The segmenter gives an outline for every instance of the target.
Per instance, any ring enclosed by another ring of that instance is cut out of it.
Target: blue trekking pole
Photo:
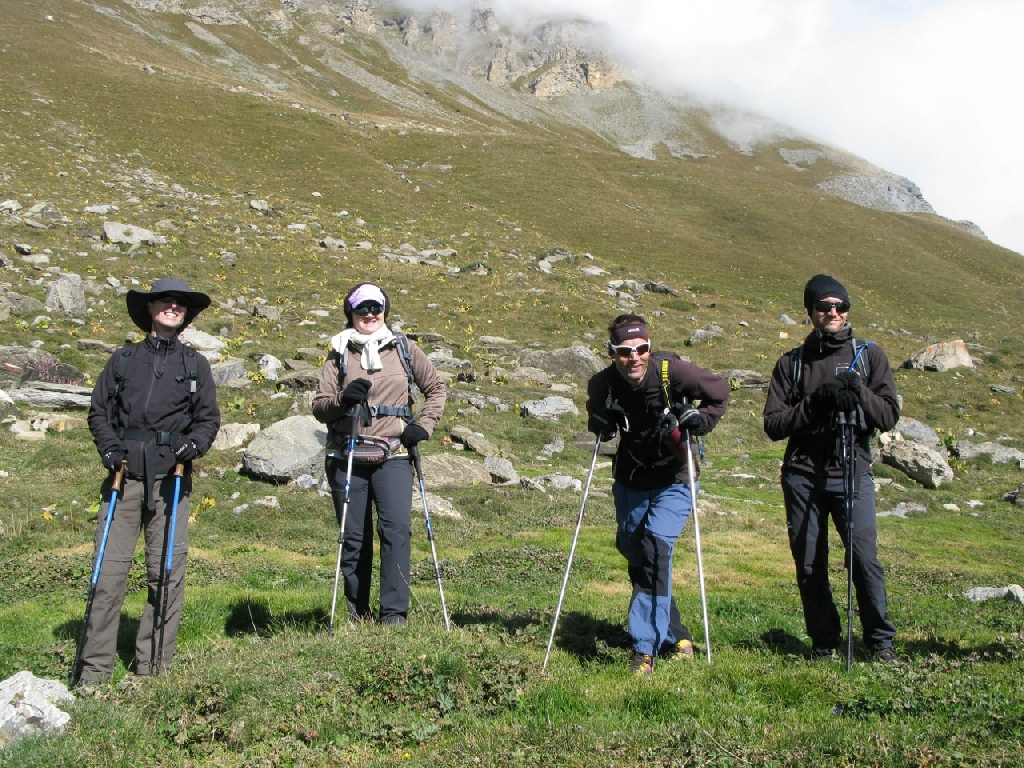
[[[110,497],[100,543],[95,560],[85,614],[81,627],[77,647],[76,656],[69,675],[69,687],[73,687],[78,681],[80,674],[80,666],[84,643],[93,605],[109,532],[114,513],[123,476],[128,460],[123,460],[120,467],[115,473],[112,481]]]
[[[184,463],[177,463],[174,472],[175,482],[170,515],[168,523],[168,531],[165,543],[167,553],[166,557],[164,573],[161,586],[162,598],[162,605],[160,613],[160,619],[159,642],[156,655],[155,674],[159,674],[163,668],[163,653],[168,604],[170,582],[173,564],[173,552],[175,537],[176,520],[181,488],[181,482],[184,470]]]
[[[347,513],[350,500],[350,491],[354,457],[360,420],[360,412],[364,403],[356,403],[353,407],[351,413],[351,423],[349,432],[347,466],[342,510],[339,533],[336,565],[328,633],[329,637],[333,635],[334,623],[339,583],[341,575],[344,533]]]
[[[427,537],[431,548],[434,566],[435,575],[439,591],[441,604],[446,630],[450,632],[450,624],[441,577],[431,520],[429,513],[426,490],[418,446],[414,444],[410,449],[410,453],[413,457],[423,506]]]

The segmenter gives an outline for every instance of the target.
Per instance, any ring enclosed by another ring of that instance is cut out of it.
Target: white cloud
[[[643,0],[491,0],[490,5],[503,23],[567,14],[606,23],[642,73],[662,83],[681,86],[701,96],[754,110],[851,152],[914,181],[941,215],[977,222],[994,241],[1024,254],[1024,204],[1017,190],[1024,175],[1024,144],[1017,135],[1021,110],[1018,90],[1024,82],[1024,60],[1019,51],[1024,24],[1024,2],[1013,0]]]

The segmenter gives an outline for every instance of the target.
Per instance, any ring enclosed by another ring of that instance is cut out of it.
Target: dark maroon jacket
[[[587,413],[602,414],[609,421],[619,425],[620,439],[613,466],[614,479],[629,487],[641,490],[652,489],[689,481],[686,464],[675,456],[657,433],[658,421],[665,408],[661,377],[661,359],[669,359],[670,394],[673,406],[685,401],[696,404],[704,422],[698,433],[705,434],[713,429],[726,410],[730,391],[730,383],[710,372],[671,353],[653,353],[642,385],[635,389],[620,375],[613,364],[593,376],[588,383]]]
[[[837,450],[840,433],[834,423],[833,414],[815,403],[810,394],[823,383],[847,370],[854,357],[852,328],[848,324],[836,334],[821,334],[815,329],[802,344],[800,381],[794,381],[793,360],[797,350],[791,350],[779,359],[773,372],[764,412],[763,429],[772,440],[789,439],[783,462],[783,472],[792,471],[813,475],[842,476],[841,450]],[[867,357],[868,381],[860,380],[861,400],[866,430],[857,430],[856,451],[860,463],[870,466],[870,439],[875,430],[890,431],[899,419],[900,408],[891,369],[887,356],[878,344],[869,344],[861,355]]]

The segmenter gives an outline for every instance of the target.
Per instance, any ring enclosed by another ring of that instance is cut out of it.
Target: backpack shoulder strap
[[[412,365],[412,356],[408,341],[408,337],[403,333],[399,332],[394,332],[395,343],[403,369],[405,370],[409,382],[410,392],[416,385]]]
[[[125,373],[128,363],[133,356],[137,348],[137,343],[128,343],[116,353],[114,372],[114,386],[108,391],[107,400],[107,420],[112,427],[117,428],[120,424],[120,395],[124,388]]]
[[[182,350],[182,365],[185,373],[175,378],[180,383],[187,381],[189,382],[189,414],[190,418],[194,414],[198,400],[198,373],[196,359],[196,350],[190,346],[179,340]]]
[[[872,341],[860,343],[859,344],[855,338],[851,339],[854,356],[847,370],[849,372],[856,370],[866,382],[869,379],[871,371],[869,356],[864,352],[868,347],[876,343]]]

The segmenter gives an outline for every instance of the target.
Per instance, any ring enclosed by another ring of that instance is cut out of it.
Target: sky
[[[992,241],[1024,255],[1024,97],[1024,0],[491,0],[488,4],[503,24],[562,13],[606,23],[638,74],[657,85],[683,89],[703,99],[758,112],[821,141],[839,147],[916,183],[940,216],[977,223]],[[416,0],[416,5],[455,5],[460,0]]]

